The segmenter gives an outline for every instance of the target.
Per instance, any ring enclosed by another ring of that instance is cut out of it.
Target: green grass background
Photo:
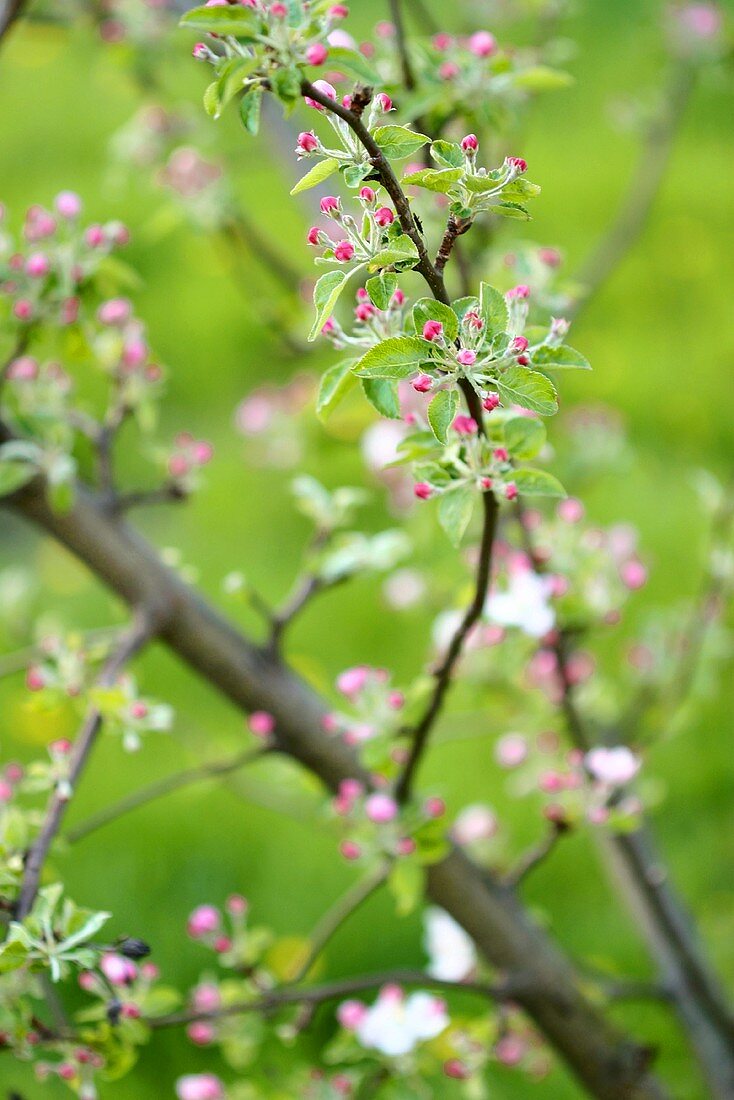
[[[188,507],[141,516],[137,522],[163,546],[176,545],[199,571],[201,587],[219,601],[222,575],[240,568],[274,599],[288,588],[306,530],[290,505],[286,473],[249,467],[231,423],[234,404],[264,379],[285,379],[299,364],[284,357],[222,255],[206,236],[182,226],[156,241],[146,229],[163,199],[143,177],[127,189],[114,188],[106,171],[107,141],[142,101],[119,51],[103,49],[82,23],[70,30],[21,26],[0,57],[0,197],[17,215],[31,201],[47,203],[61,187],[81,192],[90,218],[122,217],[134,231],[128,257],[143,274],[137,302],[159,356],[171,369],[164,429],[183,427],[215,441],[217,452],[204,489]],[[685,119],[666,181],[643,237],[584,315],[573,338],[594,363],[594,373],[570,379],[564,401],[607,402],[621,410],[639,457],[634,468],[605,482],[590,498],[590,513],[601,522],[622,519],[639,524],[654,576],[635,607],[674,601],[695,589],[701,544],[688,474],[703,465],[726,477],[731,461],[734,252],[731,247],[732,93],[720,67],[704,73]],[[225,786],[206,785],[175,795],[115,824],[57,860],[74,898],[115,913],[115,927],[147,937],[164,972],[179,983],[191,982],[208,959],[180,933],[193,905],[240,890],[250,898],[257,918],[285,934],[307,934],[321,911],[351,881],[328,833],[250,803],[246,794],[273,790],[263,770]],[[578,44],[574,88],[545,97],[532,109],[521,151],[543,188],[527,238],[563,247],[573,271],[613,215],[638,153],[638,138],[611,125],[609,108],[621,98],[653,96],[665,67],[659,5],[648,0],[579,0],[563,31]],[[721,689],[699,707],[682,734],[655,747],[649,766],[669,788],[656,828],[676,882],[689,901],[712,957],[729,983],[734,976],[731,662],[722,669]],[[173,737],[153,739],[138,757],[123,757],[117,744],[102,745],[71,813],[74,820],[138,785],[196,760],[224,754],[242,744],[243,718],[158,649],[141,662],[145,689],[174,703],[179,715]],[[376,581],[361,581],[314,606],[294,633],[291,652],[320,684],[352,662],[377,662],[395,669],[398,681],[417,672],[424,652],[429,617],[420,610],[389,620]],[[620,974],[650,973],[635,925],[613,901],[587,840],[574,837],[533,878],[526,895],[567,949],[579,957],[612,959]],[[492,761],[492,736],[437,750],[425,771],[455,809],[468,800],[486,799],[499,809],[514,848],[531,840],[538,826],[525,805],[509,802]],[[3,562],[32,561],[44,585],[44,606],[61,609],[70,625],[99,625],[116,609],[68,557],[3,516],[0,543]],[[421,961],[419,919],[396,920],[384,895],[371,901],[329,948],[324,973],[336,975]],[[305,223],[286,196],[286,180],[239,131],[234,116],[220,122],[222,144],[233,154],[239,190],[264,223],[272,219],[306,275],[309,261],[300,243]],[[151,1045],[127,1080],[102,1089],[105,1100],[170,1096],[177,1073],[218,1066],[215,1054],[197,1051],[179,1035],[167,1035]],[[625,1027],[661,1047],[660,1070],[677,1100],[703,1100],[707,1096],[679,1031],[661,1008],[629,1006],[615,1010]],[[17,687],[4,684],[0,717],[3,756],[31,756],[56,732],[30,714]],[[344,484],[363,476],[353,449],[313,427],[309,469]],[[499,1100],[537,1096],[566,1100],[581,1094],[561,1069],[537,1086],[507,1071],[493,1071],[491,1095]],[[168,88],[198,104],[204,78],[188,60],[189,36],[180,34],[180,49],[164,53],[161,73]],[[18,1085],[28,1099],[58,1095],[55,1085],[41,1086],[4,1058],[0,1067],[2,1088]],[[376,7],[353,0],[354,17],[367,28]],[[445,733],[466,731],[459,711],[444,718]],[[444,578],[449,578],[448,556],[439,546]],[[382,502],[368,519],[385,522]],[[323,1033],[331,1026],[328,1012],[319,1018]],[[496,734],[487,715],[479,728]],[[329,363],[324,351],[309,366]],[[435,1095],[452,1095],[446,1082]]]

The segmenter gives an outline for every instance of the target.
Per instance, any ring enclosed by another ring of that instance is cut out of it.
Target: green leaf
[[[240,6],[216,7],[200,6],[184,14],[180,20],[180,26],[201,32],[250,38],[260,32],[261,26],[260,18],[254,10]]]
[[[301,75],[298,69],[294,67],[276,69],[270,79],[272,90],[286,106],[291,106],[300,99]]]
[[[374,277],[367,280],[365,287],[373,304],[380,310],[386,310],[389,306],[398,284],[397,276],[392,272],[382,271],[379,276]]]
[[[574,83],[573,77],[568,73],[553,69],[547,66],[537,66],[512,74],[511,79],[513,86],[532,92],[538,92],[562,89]]]
[[[509,324],[509,313],[504,293],[486,283],[482,282],[480,286],[480,314],[486,325],[487,335],[492,336],[507,331]]]
[[[349,278],[350,272],[342,270],[332,270],[321,276],[314,287],[313,299],[316,310],[316,318],[308,338],[309,342],[315,340],[326,321],[332,313],[337,301]]]
[[[356,377],[352,370],[356,360],[352,358],[343,360],[329,368],[322,377],[317,398],[316,412],[320,419],[325,421],[336,406],[356,384]]]
[[[369,163],[362,163],[364,164],[349,165],[343,169],[343,176],[346,187],[355,188],[361,184],[363,180],[373,172],[373,166]]]
[[[379,73],[373,68],[362,54],[347,47],[328,45],[329,53],[328,60],[329,66],[344,66],[359,77],[369,85],[379,84],[381,80]]]
[[[204,107],[206,111],[213,119],[218,119],[221,109],[220,90],[219,81],[216,80],[209,84],[204,93],[203,100]]]
[[[531,220],[530,214],[525,207],[517,203],[511,202],[501,202],[491,206],[491,212],[511,219],[528,221]]]
[[[524,460],[533,458],[540,452],[545,444],[547,435],[545,427],[542,421],[529,417],[513,417],[504,423],[504,435],[505,443],[513,458]]]
[[[402,336],[389,338],[369,349],[356,365],[354,374],[363,378],[385,378],[396,380],[408,378],[418,370],[421,363],[428,359],[430,352],[425,342],[415,337]]]
[[[533,468],[521,468],[514,471],[513,478],[520,494],[542,496],[557,498],[565,498],[567,494],[565,489],[557,479],[547,471]]]
[[[467,190],[476,194],[482,194],[496,190],[500,187],[502,181],[500,176],[496,178],[490,175],[484,176],[467,176],[465,183]]]
[[[33,466],[25,462],[19,462],[8,460],[0,460],[0,497],[6,496],[14,492],[30,481],[35,475],[37,471]]]
[[[477,494],[474,489],[468,486],[463,485],[448,490],[440,497],[438,512],[439,522],[454,547],[459,546],[470,522]]]
[[[378,127],[373,133],[373,139],[388,159],[400,159],[411,156],[426,144],[430,139],[425,135],[419,134],[405,127],[393,125]]]
[[[402,415],[398,397],[397,383],[388,379],[380,378],[362,378],[363,391],[367,399],[382,416],[392,419],[400,419]]]
[[[324,181],[339,169],[339,161],[333,158],[327,158],[313,165],[310,169],[296,184],[289,194],[294,195],[315,187]]]
[[[568,345],[562,345],[558,347],[543,345],[532,351],[533,365],[542,367],[546,369],[575,369],[592,370],[591,365],[584,355]]]
[[[394,238],[388,245],[369,260],[368,267],[371,272],[384,267],[407,263],[413,266],[418,258],[417,249],[412,239],[404,234]]]
[[[257,62],[252,59],[243,59],[239,57],[233,57],[219,73],[219,88],[220,110],[226,106],[234,96],[243,91],[245,84],[257,67]]]
[[[254,87],[241,98],[239,105],[239,113],[241,121],[246,131],[255,136],[259,132],[262,98],[263,92],[261,87]]]
[[[545,375],[522,366],[517,365],[509,368],[497,378],[497,385],[503,404],[515,404],[545,415],[553,415],[558,409],[555,387]]]
[[[456,414],[459,401],[458,392],[454,389],[439,391],[431,401],[428,408],[428,420],[433,433],[438,441],[445,444],[447,440],[447,434]]]
[[[396,860],[392,865],[388,878],[388,887],[396,902],[396,911],[399,916],[406,916],[413,912],[423,895],[424,887],[425,871],[416,859],[402,858]]]
[[[505,186],[502,191],[502,197],[506,200],[523,200],[537,197],[541,192],[541,187],[523,178],[518,178]]]
[[[461,169],[448,168],[446,169],[422,169],[404,176],[402,180],[403,184],[407,185],[420,186],[430,191],[447,194],[455,184],[461,179],[463,173]]]
[[[465,161],[463,152],[459,144],[439,139],[432,143],[430,152],[434,160],[446,168],[458,168],[463,170]]]
[[[458,319],[454,310],[448,306],[431,298],[425,297],[416,302],[412,311],[413,319],[417,333],[421,333],[426,322],[432,320],[440,322],[443,326],[446,339],[451,342],[457,339],[458,331]]]

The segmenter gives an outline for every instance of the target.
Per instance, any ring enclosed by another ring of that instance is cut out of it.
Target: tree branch
[[[413,91],[417,85],[412,68],[408,51],[402,9],[401,0],[389,0],[389,7],[395,30],[396,43],[402,72],[403,83],[407,91]]]
[[[247,640],[162,562],[157,552],[119,519],[109,515],[87,491],[80,486],[72,509],[63,515],[50,510],[42,480],[37,479],[4,501],[70,550],[107,586],[132,606],[151,604],[162,612],[158,636],[204,678],[244,711],[267,710],[276,718],[279,748],[314,772],[332,790],[345,778],[358,778],[368,784],[370,780],[345,742],[324,735],[322,722],[329,709],[283,662]],[[428,895],[464,927],[488,960],[503,973],[527,975],[528,985],[514,999],[524,1008],[591,1094],[604,1100],[659,1100],[664,1094],[648,1072],[651,1052],[621,1034],[585,996],[572,967],[541,928],[534,924],[513,893],[454,848],[446,858],[428,869]],[[0,423],[0,442],[12,437]]]
[[[515,867],[506,875],[505,880],[512,888],[517,888],[533,870],[543,863],[554,850],[559,840],[568,833],[568,827],[560,822],[556,822],[551,825],[542,839],[522,856]]]
[[[57,834],[69,803],[69,798],[56,791],[51,796],[41,829],[26,858],[23,877],[16,909],[16,919],[21,920],[30,912],[38,890],[43,865],[54,838]],[[131,627],[107,661],[98,681],[99,687],[109,687],[114,685],[122,668],[144,644],[152,634],[154,627],[153,622],[145,611],[138,611]],[[69,767],[68,782],[73,789],[82,775],[102,724],[102,714],[92,707],[73,745]]]
[[[0,0],[1,5],[0,10],[0,43],[2,42],[11,29],[13,25],[23,13],[27,0]]]

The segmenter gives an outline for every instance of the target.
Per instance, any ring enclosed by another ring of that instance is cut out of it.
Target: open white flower
[[[431,1039],[440,1034],[449,1025],[449,1019],[444,1001],[426,992],[418,991],[406,996],[400,986],[386,985],[381,989],[376,1001],[364,1012],[355,1028],[356,1037],[363,1047],[377,1050],[386,1055],[394,1057],[410,1053],[419,1042]]]
[[[441,980],[460,981],[468,977],[476,966],[476,951],[472,939],[450,915],[440,908],[430,906],[424,914],[424,926],[425,930],[424,945],[429,958],[428,974]]]
[[[493,622],[502,626],[516,626],[532,637],[539,638],[549,632],[555,624],[555,613],[549,602],[553,588],[553,579],[546,576],[540,576],[529,569],[517,569],[510,573],[508,587],[505,592],[491,592],[485,607],[486,616]]]
[[[631,781],[640,769],[640,761],[629,748],[623,746],[611,747],[598,747],[591,750],[585,757],[586,766],[591,774],[598,780],[610,786],[621,786]]]

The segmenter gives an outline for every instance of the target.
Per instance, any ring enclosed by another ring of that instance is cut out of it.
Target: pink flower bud
[[[576,498],[569,497],[558,504],[557,513],[559,518],[568,523],[577,523],[583,518],[585,510],[581,501]]]
[[[421,374],[411,381],[411,385],[413,389],[420,393],[425,393],[431,390],[433,383],[432,377],[426,374]]]
[[[503,447],[496,447],[493,452],[493,456],[497,462],[504,462],[508,461],[509,455],[507,449]]]
[[[46,276],[50,270],[50,262],[47,256],[42,253],[33,253],[28,258],[26,262],[26,273],[31,277],[38,278]]]
[[[389,95],[383,92],[376,94],[374,102],[381,108],[381,111],[386,113],[392,110],[393,106],[393,103]]]
[[[330,215],[340,210],[340,201],[338,197],[334,196],[326,196],[320,200],[320,209],[323,214]]]
[[[341,1027],[347,1030],[355,1030],[366,1016],[368,1010],[364,1004],[355,1000],[348,1000],[341,1003],[336,1010],[336,1017]]]
[[[13,306],[13,313],[17,320],[26,321],[31,319],[33,315],[33,307],[31,302],[26,299],[18,299]]]
[[[343,19],[348,17],[349,13],[349,9],[346,5],[340,4],[336,4],[328,9],[328,16],[333,19]]]
[[[197,60],[203,61],[207,60],[212,56],[211,52],[205,43],[201,42],[197,42],[192,49],[192,57]]]
[[[102,956],[100,963],[100,969],[109,982],[114,985],[124,986],[129,984],[137,978],[137,968],[133,962],[121,955],[114,953],[109,953]]]
[[[376,193],[370,186],[363,186],[360,190],[359,195],[360,199],[365,202],[370,204],[375,202],[376,198]]]
[[[50,743],[49,750],[52,756],[61,757],[68,755],[71,752],[73,745],[72,741],[67,738],[59,738]]]
[[[334,251],[335,258],[340,262],[348,262],[352,260],[355,251],[354,246],[351,241],[345,239],[338,241],[335,246]]]
[[[489,31],[481,30],[474,33],[469,39],[468,46],[471,52],[477,57],[486,58],[491,56],[496,52],[497,46],[495,37]]]
[[[190,915],[187,924],[187,931],[190,937],[196,939],[203,937],[214,932],[219,928],[221,919],[219,911],[216,907],[204,904],[194,909]]]
[[[327,48],[321,43],[315,43],[307,48],[305,55],[307,63],[314,66],[320,66],[327,60],[328,54]]]
[[[426,801],[424,805],[425,812],[428,817],[434,819],[438,818],[444,815],[446,810],[446,806],[444,800],[438,797],[429,797]]]
[[[27,671],[25,679],[27,689],[34,692],[42,690],[45,686],[45,679],[40,669],[31,666]]]
[[[381,793],[376,793],[371,795],[366,799],[365,806],[365,812],[368,819],[374,823],[380,824],[387,823],[394,820],[398,815],[399,811],[398,806],[394,799],[389,795]]]
[[[348,698],[352,699],[358,695],[365,687],[369,679],[370,671],[369,667],[365,665],[360,665],[346,670],[338,676],[336,683],[337,690]]]
[[[204,1021],[195,1021],[188,1026],[187,1031],[187,1036],[195,1045],[204,1046],[211,1044],[214,1040],[216,1034],[215,1029],[212,1024]]]
[[[511,169],[517,174],[521,174],[527,171],[527,163],[523,158],[515,157],[505,157],[505,165]]]
[[[215,938],[213,945],[214,950],[219,954],[224,954],[231,950],[232,944],[231,938],[225,935],[220,935]]]
[[[380,207],[375,213],[374,217],[377,225],[382,228],[389,226],[393,223],[395,216],[393,211],[388,207]]]
[[[477,136],[473,133],[465,136],[461,142],[461,148],[465,153],[476,152],[479,144]]]
[[[336,101],[337,95],[335,88],[330,84],[323,80],[318,80],[314,82],[313,87],[325,97],[332,100]],[[321,111],[326,109],[318,102],[310,97],[306,96],[305,101],[308,106]]]
[[[272,714],[265,711],[255,711],[249,716],[248,724],[250,731],[257,737],[265,738],[272,734],[276,725],[275,719]]]
[[[76,1069],[72,1064],[64,1062],[60,1064],[57,1071],[60,1078],[66,1081],[72,1081],[76,1076]]]
[[[129,320],[132,312],[130,302],[125,299],[118,298],[106,301],[99,308],[97,316],[100,322],[105,325],[115,326],[124,324]]]
[[[454,419],[452,426],[453,430],[462,435],[472,435],[477,433],[478,429],[478,425],[474,418],[463,414],[459,414]]]
[[[11,783],[4,779],[0,779],[0,803],[7,803],[13,798],[13,788]]]
[[[429,484],[424,482],[414,484],[414,493],[415,497],[421,500],[427,500],[432,496],[433,490]]]
[[[371,319],[376,313],[375,307],[368,303],[360,303],[355,310],[356,319],[362,322],[365,322]]]
[[[196,986],[193,991],[192,998],[192,1005],[196,1012],[212,1012],[219,1008],[221,1001],[221,996],[218,986],[212,982],[205,981]]]
[[[476,311],[471,310],[464,315],[462,323],[467,327],[476,331],[479,331],[484,328],[484,321]]]
[[[561,255],[556,249],[545,247],[538,250],[538,257],[542,263],[551,268],[556,268],[560,266],[561,262]]]
[[[319,227],[315,226],[309,229],[307,236],[307,241],[309,245],[316,246],[319,244],[320,235],[320,231]]]
[[[355,861],[359,859],[361,855],[361,849],[359,845],[352,841],[345,840],[340,844],[339,849],[342,856],[349,861]]]
[[[434,320],[429,320],[423,325],[422,335],[425,340],[433,342],[443,339],[443,325],[441,322]]]
[[[505,498],[509,501],[516,499],[518,495],[518,491],[516,486],[514,482],[509,482],[505,487]]]
[[[511,1034],[507,1034],[500,1038],[495,1045],[495,1054],[498,1060],[505,1066],[515,1066],[521,1061],[526,1050],[526,1046],[523,1040],[519,1037]]]
[[[398,307],[402,306],[405,302],[405,295],[403,291],[398,288],[394,293],[390,303]]]
[[[233,916],[242,916],[248,911],[249,903],[246,898],[239,894],[229,895],[226,901],[225,907],[228,913]]]
[[[471,1076],[471,1072],[467,1066],[457,1058],[452,1058],[443,1063],[443,1069],[444,1075],[449,1078],[459,1080],[466,1080]]]
[[[93,224],[88,227],[84,235],[85,243],[92,248],[97,248],[104,245],[106,239],[103,227],[98,224]]]
[[[133,718],[140,719],[147,717],[149,712],[148,707],[143,701],[134,701],[130,707],[130,713]]]
[[[128,1002],[122,1005],[121,1010],[121,1014],[124,1018],[133,1019],[138,1019],[141,1015],[141,1010],[136,1004]]]
[[[224,1100],[225,1096],[224,1086],[220,1078],[210,1073],[184,1075],[176,1080],[176,1095],[179,1100]]]
[[[486,411],[492,411],[500,405],[500,399],[499,394],[491,390],[487,395],[483,402],[483,406]]]
[[[476,352],[470,349],[462,349],[457,356],[457,361],[464,366],[473,366],[477,358]]]
[[[269,10],[271,15],[278,18],[285,18],[288,13],[288,8],[286,4],[276,0],[276,2],[272,3]]]
[[[61,216],[66,219],[74,219],[78,217],[82,209],[82,203],[79,195],[74,192],[68,191],[61,191],[56,197],[54,201],[56,209]]]
[[[319,146],[319,141],[314,132],[312,131],[298,133],[297,144],[298,149],[306,153],[314,152]]]
[[[521,284],[507,291],[505,297],[509,300],[519,299],[520,300],[525,300],[529,298],[530,294],[530,289],[528,285]]]
[[[629,590],[636,590],[644,586],[647,580],[647,568],[639,561],[635,560],[631,560],[621,565],[620,574],[623,583]]]
[[[459,75],[460,71],[459,67],[454,61],[444,61],[439,68],[439,75],[443,81],[448,81],[453,80]]]
[[[517,336],[513,338],[511,346],[514,351],[522,352],[526,350],[529,345],[528,339],[522,336]]]

